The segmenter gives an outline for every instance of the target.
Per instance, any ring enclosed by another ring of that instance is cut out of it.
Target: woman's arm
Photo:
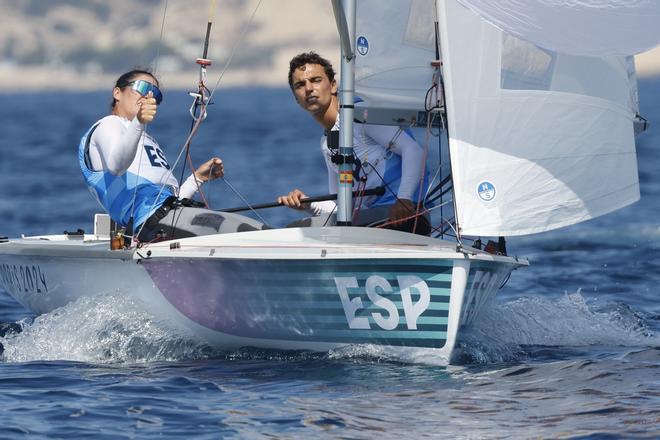
[[[90,144],[90,158],[93,169],[98,171],[107,170],[116,175],[120,175],[126,172],[135,158],[140,140],[144,131],[144,124],[141,124],[136,117],[127,125],[118,117],[108,117],[103,119],[97,128],[93,132]]]

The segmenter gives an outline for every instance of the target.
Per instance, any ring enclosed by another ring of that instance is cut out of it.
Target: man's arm
[[[412,200],[416,190],[419,185],[425,169],[425,153],[422,147],[403,130],[397,137],[398,127],[386,126],[367,125],[365,129],[367,135],[386,148],[392,141],[393,143],[391,150],[402,158],[401,181],[397,195],[399,199]]]
[[[314,216],[332,213],[336,208],[336,203],[333,201],[328,201],[314,202],[306,204],[300,202],[301,199],[309,197],[304,192],[298,189],[295,189],[287,194],[277,198],[277,202],[283,205],[294,209],[305,210]],[[325,154],[324,156],[326,163],[328,180],[329,194],[336,194],[337,190],[337,176],[331,165],[330,159]]]

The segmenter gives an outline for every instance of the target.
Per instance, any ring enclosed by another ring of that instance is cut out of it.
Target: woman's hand
[[[215,157],[210,159],[199,167],[197,169],[194,174],[197,179],[203,182],[216,179],[224,176],[224,165],[222,159]]]
[[[153,93],[149,92],[146,97],[140,98],[137,102],[138,108],[137,117],[140,123],[147,124],[153,121],[157,112],[157,106],[155,98],[153,98]]]

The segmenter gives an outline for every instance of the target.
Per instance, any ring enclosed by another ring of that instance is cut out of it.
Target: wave
[[[579,291],[554,300],[537,296],[522,297],[503,303],[495,303],[486,308],[472,327],[461,330],[461,337],[457,344],[458,354],[452,362],[459,365],[505,363],[514,363],[540,357],[556,359],[575,355],[592,347],[651,347],[660,346],[660,337],[647,324],[648,317],[634,310],[624,302],[608,302],[603,304],[586,300]],[[345,347],[331,352],[332,358],[364,359],[433,365],[447,365],[447,359],[441,358],[434,349],[415,349],[364,345]]]
[[[48,313],[36,317],[33,321],[25,320],[17,322],[22,328],[21,333],[9,332],[0,341],[4,347],[3,360],[7,362],[26,362],[40,360],[63,360],[93,363],[135,363],[205,358],[211,355],[212,351],[207,345],[191,337],[185,330],[173,327],[170,323],[159,320],[147,312],[144,304],[124,293],[116,292],[108,295],[84,298]]]
[[[536,296],[523,297],[486,309],[476,324],[465,332],[460,342],[461,356],[461,363],[488,363],[514,361],[529,357],[531,352],[539,352],[538,347],[554,347],[555,355],[559,355],[566,348],[602,346],[609,347],[651,347],[660,345],[660,338],[648,324],[648,316],[636,311],[623,302],[608,302],[601,304],[596,300],[588,300],[579,292],[567,294],[557,300]],[[535,350],[527,350],[528,346],[535,346]]]
[[[276,352],[272,350],[245,349],[229,352],[215,350],[186,331],[156,317],[146,311],[145,305],[128,294],[116,292],[106,295],[81,299],[49,313],[11,325],[13,329],[0,338],[0,344],[4,345],[3,361],[8,362],[27,362],[41,360],[65,360],[99,364],[114,363],[137,363],[222,358],[229,360],[250,359],[290,360],[295,359],[356,359],[371,362],[398,362],[434,365],[446,365],[448,360],[439,356],[437,350],[366,345],[351,345],[322,354],[299,352]],[[544,352],[543,356],[560,356],[564,347],[614,346],[637,347],[660,346],[660,338],[647,324],[647,317],[621,302],[611,302],[600,304],[596,301],[587,301],[579,291],[556,299],[532,296],[494,304],[484,310],[479,319],[471,328],[462,330],[460,339],[457,344],[460,354],[456,361],[460,364],[482,364],[517,361],[538,355],[542,351],[537,347],[552,347]],[[23,331],[16,332],[18,324]]]

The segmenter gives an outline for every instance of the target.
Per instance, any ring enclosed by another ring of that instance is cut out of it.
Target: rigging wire
[[[153,64],[153,68],[152,70],[154,77],[157,73],[158,65],[163,38],[167,12],[168,0],[164,0],[164,5],[159,38],[156,53]],[[130,227],[131,241],[132,242],[139,233],[137,235],[133,229],[133,222],[137,192],[138,185],[136,185],[133,192],[131,203]],[[140,148],[140,156],[138,159],[138,165],[137,176],[140,176],[143,152]],[[140,140],[147,134],[147,127],[146,124]],[[164,187],[164,183],[156,199],[157,200]]]
[[[225,73],[228,69],[231,63],[238,48],[239,44],[243,39],[248,30],[251,25],[256,13],[264,0],[259,0],[257,4],[252,12],[248,21],[244,26],[239,37],[235,43],[233,47],[229,57],[222,70],[213,88],[210,93],[209,100],[213,97],[217,88]]]
[[[212,90],[209,91],[205,83],[205,66],[200,65],[200,93],[202,99],[195,101],[199,103],[198,117],[194,119],[189,135],[182,148],[186,153],[186,157],[191,169],[194,174],[194,169],[189,152],[191,142],[198,129],[201,122],[206,116],[207,107],[210,103],[225,73],[231,64],[238,48],[245,36],[252,23],[257,12],[263,1],[259,0],[243,28],[239,37],[235,42],[228,58]],[[204,51],[204,59],[207,55],[208,47],[208,43],[210,39],[210,28],[213,18],[215,0],[212,0],[211,9],[209,12],[209,21],[207,24],[207,30]],[[200,186],[196,179],[200,196],[208,208],[208,203]],[[180,154],[172,168],[176,167],[181,156]],[[238,194],[238,191],[232,187],[232,190]],[[228,182],[225,176],[223,179],[227,184]],[[244,196],[240,195],[241,199],[245,200]],[[250,206],[247,202],[246,206]],[[204,94],[206,91],[208,95]]]
[[[420,212],[419,207],[414,210],[406,209],[414,215],[407,217],[387,222],[382,225],[394,224],[403,221],[411,219],[415,219],[414,229],[416,229],[417,223],[417,218],[423,215],[430,210],[425,210]],[[377,170],[373,165],[367,162],[367,165],[371,167],[376,174],[384,185],[386,189],[393,195],[396,201],[401,201],[400,200],[397,194],[388,184],[384,178]],[[418,195],[421,196],[421,188]]]
[[[164,0],[163,16],[162,17],[160,33],[154,64],[153,70],[154,74],[157,72],[161,48],[163,39],[165,23],[166,19],[168,3],[168,0]]]
[[[248,21],[243,28],[239,37],[235,43],[228,59],[219,77],[209,95],[208,98],[201,100],[198,115],[206,114],[206,109],[214,94],[218,87],[220,82],[231,63],[239,45],[251,25],[256,13],[263,1],[259,0]],[[189,159],[189,148],[193,138],[196,134],[202,121],[204,118],[198,117],[194,122],[188,135],[171,169],[175,169],[185,152]],[[165,184],[163,183],[152,205],[153,207],[165,188]],[[211,0],[211,9],[209,12],[209,20],[212,20],[213,16],[212,14],[216,0]],[[196,178],[195,179],[198,186],[198,191],[207,206],[206,200],[202,191]],[[210,39],[210,26],[207,21],[207,35]],[[233,190],[245,201],[244,197],[234,188]],[[144,226],[144,223],[138,232],[135,236],[138,236]],[[208,48],[207,44],[205,44],[205,54]],[[194,175],[194,169],[191,161],[190,163]],[[229,184],[226,178],[223,177],[224,182]],[[246,206],[251,206],[247,201]]]
[[[210,100],[207,94],[208,90],[206,86],[206,71],[207,67],[211,66],[212,62],[208,57],[208,50],[212,25],[215,17],[216,0],[210,0],[205,36],[201,58],[197,58],[196,62],[199,66],[199,76],[197,93],[193,92],[189,93],[194,99],[189,111],[192,119],[191,128],[191,132],[200,125],[197,123],[207,118],[207,113],[206,108]],[[195,170],[190,153],[190,146],[191,139],[185,146],[186,158],[182,167],[181,172],[180,181],[183,181],[187,161],[194,176]],[[209,208],[209,204],[201,188],[200,183],[195,175],[195,183],[199,194],[207,208]]]
[[[248,201],[233,187],[233,185],[223,177],[222,178],[222,179],[228,186],[243,202],[266,226],[268,224],[264,218],[254,209],[252,207]]]

